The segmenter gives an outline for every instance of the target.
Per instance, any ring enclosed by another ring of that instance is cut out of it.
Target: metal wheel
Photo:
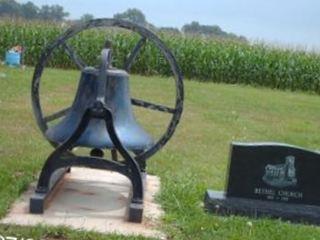
[[[59,47],[63,47],[65,51],[78,67],[81,70],[85,68],[86,64],[66,42],[66,41],[82,31],[93,28],[102,27],[117,27],[127,29],[137,33],[142,37],[137,43],[123,65],[124,70],[129,71],[140,50],[147,40],[151,41],[162,53],[170,65],[171,70],[175,79],[175,91],[176,95],[175,100],[175,107],[173,108],[138,99],[131,99],[132,104],[141,107],[156,111],[160,111],[172,115],[171,119],[166,130],[161,137],[157,140],[153,146],[143,152],[137,153],[135,158],[138,160],[143,161],[149,158],[163,147],[169,140],[172,136],[180,120],[183,108],[183,103],[184,95],[182,74],[174,57],[170,50],[165,45],[154,33],[143,27],[127,21],[112,19],[95,19],[81,24],[75,25],[67,30],[54,41],[44,49],[36,66],[33,77],[31,94],[33,111],[38,125],[44,136],[49,122],[62,117],[68,112],[69,108],[64,109],[48,116],[44,116],[43,113],[39,96],[39,89],[42,75],[44,68],[54,49]]]

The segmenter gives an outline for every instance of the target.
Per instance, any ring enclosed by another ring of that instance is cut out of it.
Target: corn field
[[[205,82],[217,82],[233,84],[244,84],[281,89],[298,90],[320,93],[320,55],[303,51],[276,48],[261,44],[250,44],[242,42],[228,41],[165,34],[161,32],[160,37],[174,53],[185,78]],[[24,62],[28,65],[35,65],[44,46],[54,40],[66,28],[58,25],[35,22],[22,22],[0,21],[0,57],[4,57],[6,51],[15,45],[21,45],[25,47]],[[120,67],[140,37],[127,31],[122,31],[114,29],[95,29],[86,31],[71,39],[69,43],[85,61],[89,65],[94,65],[98,63],[98,57],[104,42],[106,38],[112,41],[113,46],[114,66]],[[148,43],[143,48],[132,69],[133,73],[148,75],[158,74],[163,75],[170,75],[169,67],[164,58],[152,44]],[[54,54],[48,64],[50,67],[63,68],[76,68],[62,49],[58,49]]]

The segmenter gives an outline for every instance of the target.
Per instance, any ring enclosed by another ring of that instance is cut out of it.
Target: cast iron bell
[[[70,137],[77,127],[86,109],[92,106],[99,97],[99,91],[104,90],[104,98],[102,100],[113,114],[113,119],[116,132],[121,142],[128,150],[140,152],[153,145],[153,141],[149,134],[137,123],[132,109],[128,78],[130,77],[126,71],[110,67],[110,63],[99,69],[91,67],[86,67],[82,72],[77,91],[77,93],[71,108],[61,122],[54,126],[49,128],[46,132],[46,137],[52,142],[61,144]],[[92,148],[103,148],[112,149],[114,146],[108,134],[104,120],[92,118],[88,126],[74,145]],[[110,49],[104,49],[102,55],[107,53],[108,62],[111,63],[111,53]],[[105,72],[101,73],[102,68]]]

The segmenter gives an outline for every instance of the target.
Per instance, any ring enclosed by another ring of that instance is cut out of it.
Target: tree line
[[[0,17],[23,18],[29,20],[34,20],[39,19],[37,20],[54,21],[63,21],[70,14],[67,12],[65,12],[63,7],[57,4],[53,5],[42,5],[40,8],[30,1],[23,3],[19,3],[14,0],[0,0]]]
[[[157,27],[147,21],[146,17],[142,11],[138,9],[134,8],[130,8],[122,13],[115,13],[112,18],[128,20],[148,28],[154,31],[160,32],[164,32],[172,34],[181,34],[193,36],[211,37],[233,39],[242,41],[246,41],[246,38],[242,36],[238,36],[235,34],[227,32],[223,30],[217,25],[203,25],[198,22],[194,21],[190,23],[184,25],[181,29],[172,27]],[[56,22],[65,20],[65,18],[69,16],[69,13],[65,11],[63,7],[59,5],[44,5],[39,7],[30,1],[23,3],[19,3],[15,0],[0,0],[0,17],[15,17],[22,18],[30,20],[36,20],[56,21]],[[80,19],[72,21],[87,21],[92,19],[95,17],[91,14],[88,13],[83,15]]]
[[[122,13],[118,13],[113,16],[114,18],[128,20],[140,25],[150,28],[155,31],[165,32],[172,34],[182,34],[194,36],[210,37],[223,38],[238,40],[243,41],[247,41],[244,36],[239,36],[233,33],[229,33],[223,30],[217,25],[203,25],[196,21],[193,21],[189,24],[185,24],[181,29],[172,27],[156,27],[152,24],[147,21],[145,16],[143,12],[135,8],[131,8],[133,9],[129,9]]]

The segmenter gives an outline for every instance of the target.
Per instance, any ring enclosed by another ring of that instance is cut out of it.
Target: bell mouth
[[[114,68],[109,68],[105,70],[107,71],[106,72],[107,76],[112,76],[127,77],[128,79],[129,75],[125,70]],[[88,66],[90,67],[85,67],[82,71],[82,73],[87,73],[92,74],[96,76],[99,76],[100,72],[100,70],[94,67]]]

